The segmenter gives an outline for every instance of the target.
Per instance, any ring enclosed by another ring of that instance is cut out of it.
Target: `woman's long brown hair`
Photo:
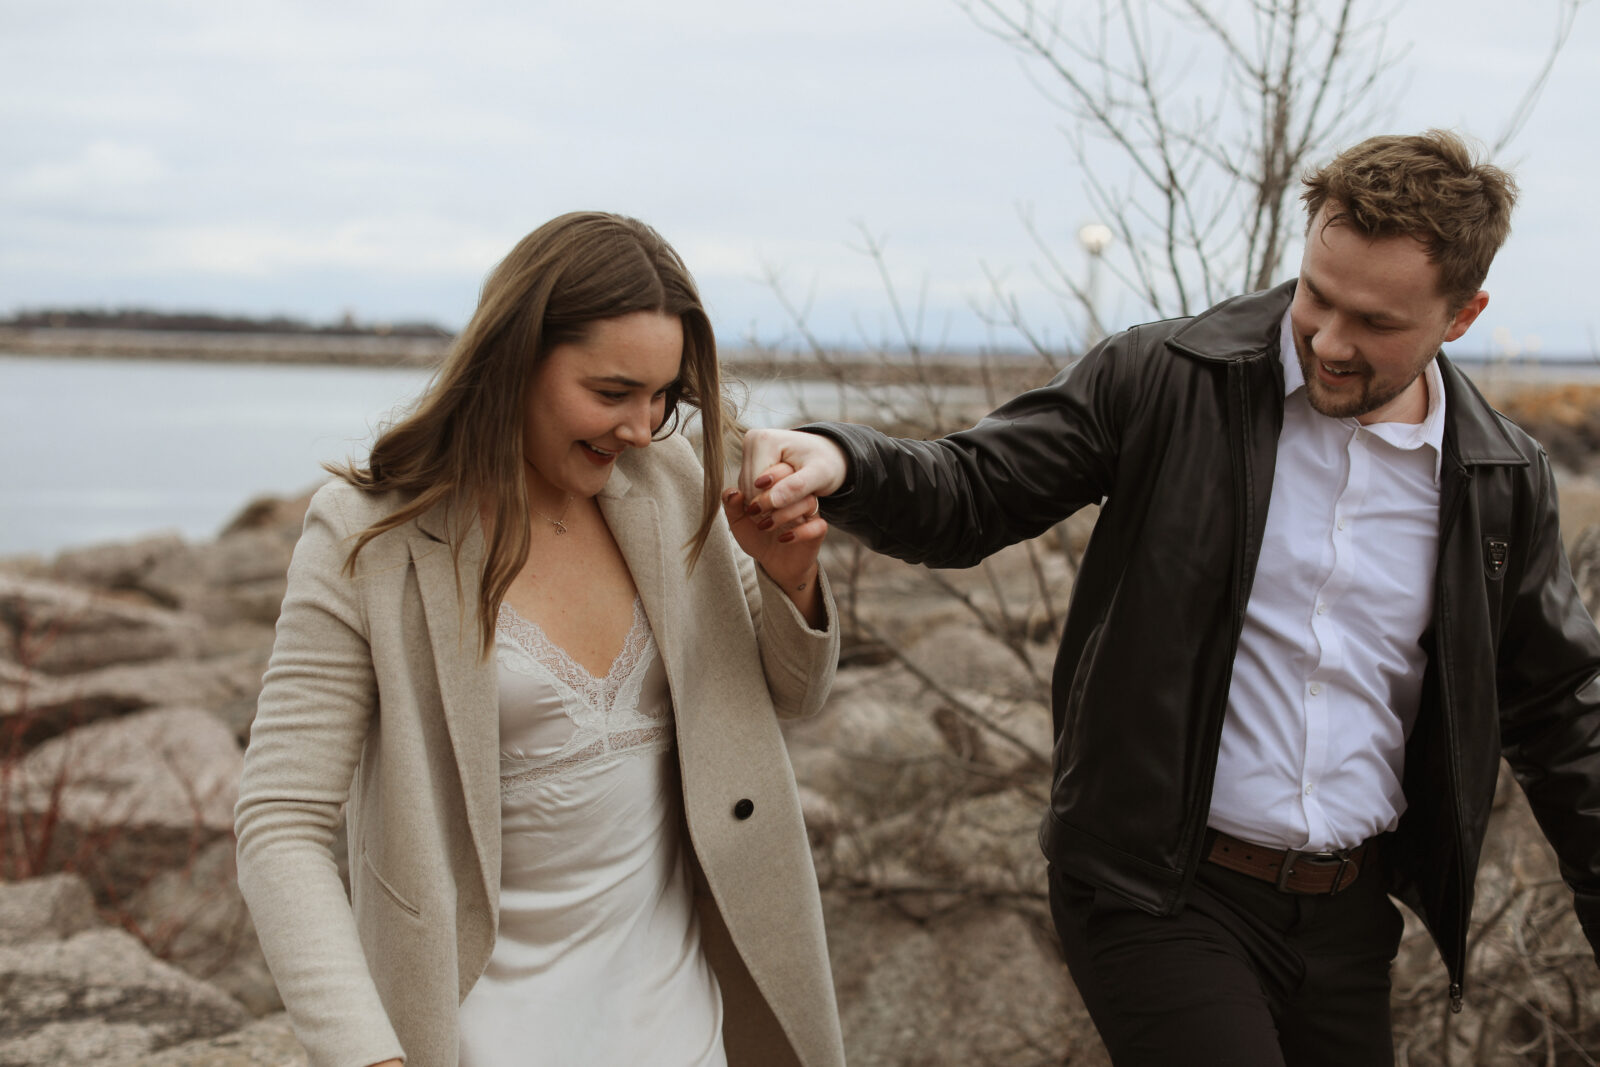
[[[683,327],[683,359],[679,379],[670,390],[660,437],[677,429],[681,403],[699,409],[704,469],[702,522],[686,546],[691,569],[700,556],[719,508],[724,459],[724,437],[737,423],[724,408],[713,332],[691,276],[676,252],[650,227],[634,219],[609,213],[581,212],[559,216],[526,236],[488,276],[472,319],[454,343],[445,363],[408,415],[379,435],[364,468],[350,464],[327,468],[357,487],[374,492],[398,491],[411,497],[399,509],[360,532],[345,564],[352,575],[360,551],[375,538],[444,505],[459,528],[449,531],[460,588],[459,549],[471,523],[482,516],[486,544],[477,617],[481,656],[492,650],[496,616],[506,591],[528,558],[530,519],[523,460],[523,425],[528,389],[536,366],[557,346],[582,340],[595,322],[637,312],[659,312],[678,318]]]

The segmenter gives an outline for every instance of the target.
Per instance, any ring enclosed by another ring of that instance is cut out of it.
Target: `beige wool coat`
[[[287,592],[247,752],[236,813],[239,882],[291,1020],[315,1067],[360,1067],[400,1055],[413,1067],[449,1067],[457,1062],[457,1008],[488,962],[495,938],[500,868],[497,685],[493,658],[480,659],[476,622],[481,532],[460,535],[460,577],[452,559],[453,522],[439,511],[376,538],[360,554],[353,578],[342,571],[353,537],[400,502],[334,481],[315,494],[290,568]],[[726,1042],[731,1064],[833,1067],[845,1062],[817,887],[793,776],[776,717],[815,713],[825,698],[836,662],[838,625],[813,632],[779,589],[747,560],[720,519],[695,570],[687,572],[683,549],[698,524],[702,470],[690,445],[676,435],[621,457],[598,502],[631,572],[665,664],[673,700],[684,811],[704,943],[723,992]],[[346,896],[329,847],[347,800],[351,897]],[[837,616],[824,579],[829,620]]]

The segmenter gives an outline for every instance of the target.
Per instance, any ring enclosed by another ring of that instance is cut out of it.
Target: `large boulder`
[[[143,578],[157,565],[172,557],[182,555],[188,547],[181,537],[174,533],[162,533],[134,541],[102,544],[65,550],[58,554],[49,569],[51,576],[59,580],[78,585],[111,590],[136,590],[140,588]]]
[[[259,1020],[237,1031],[217,1037],[194,1041],[141,1057],[134,1062],[133,1067],[308,1067],[309,1060],[306,1052],[295,1036],[286,1014],[279,1013]]]
[[[1061,960],[1046,919],[1035,913],[974,903],[929,918],[909,919],[891,899],[879,900],[829,892],[824,895],[825,919],[848,1061],[855,1067],[908,1067],[936,1064],[1071,1064],[1075,1067],[1105,1067],[1109,1062]]]
[[[0,657],[0,737],[10,749],[30,747],[75,727],[118,716],[148,705],[149,701],[139,694],[85,682],[76,678],[62,678],[28,668]]]
[[[852,834],[840,836],[829,856],[829,865],[843,884],[871,891],[895,892],[911,886],[917,894],[905,902],[905,910],[914,914],[924,907],[935,911],[964,896],[1043,902],[1047,866],[1036,839],[1042,808],[1037,796],[1018,788],[972,795],[932,796],[918,809],[856,829]]]
[[[812,718],[782,723],[798,782],[833,801],[847,821],[872,821],[895,813],[948,783],[952,774],[949,743],[931,716],[937,702],[922,684],[900,666],[841,669],[825,708]]]
[[[0,660],[0,734],[16,733],[30,746],[76,727],[147,708],[176,705],[201,706],[227,715],[235,736],[246,736],[271,645],[260,645],[207,659],[175,659],[133,664],[119,664],[68,676],[26,670]]]
[[[58,941],[101,925],[90,889],[85,881],[77,875],[63,872],[11,883],[0,882],[0,945],[16,945],[39,941]]]
[[[1581,597],[1591,616],[1600,618],[1600,524],[1586,526],[1576,537],[1568,552],[1572,572]]]
[[[83,727],[46,742],[23,758],[3,785],[9,792],[0,801],[8,816],[5,833],[22,839],[21,846],[0,850],[0,863],[26,859],[30,871],[0,871],[0,878],[42,870],[79,870],[87,877],[102,905],[122,903],[164,870],[183,866],[211,842],[230,834],[243,755],[230,732],[210,713],[193,707],[157,708]]]
[[[234,839],[229,835],[205,847],[189,865],[159,874],[128,902],[125,919],[163,959],[227,992],[258,1018],[284,1009],[259,945],[251,917],[237,886]]]
[[[251,1021],[245,1009],[222,992],[152,957],[138,940],[123,930],[101,928],[82,932],[62,941],[0,947],[0,990],[4,991],[5,1012],[0,1013],[0,1065],[87,1064],[116,1067],[136,1061],[141,1055],[184,1042],[234,1031]]]
[[[197,649],[201,626],[198,618],[62,583],[0,574],[0,640],[15,661],[45,672],[57,674],[78,672],[111,665],[190,655]]]
[[[161,560],[141,579],[140,588],[167,605],[197,613],[213,623],[230,623],[241,619],[261,623],[275,622],[286,586],[287,570],[298,531],[274,527],[243,529],[212,542],[196,546],[191,551]]]

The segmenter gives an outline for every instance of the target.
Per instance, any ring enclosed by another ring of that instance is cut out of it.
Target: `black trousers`
[[[1370,863],[1355,883],[1333,896],[1306,896],[1278,891],[1274,885],[1203,862],[1186,909],[1175,916],[1156,917],[1051,867],[1050,882],[1052,914],[1070,972],[1117,1067],[1182,1064],[1188,1067],[1390,1067],[1394,1062],[1390,1015],[1390,967],[1398,947],[1404,921],[1386,894],[1380,863]]]

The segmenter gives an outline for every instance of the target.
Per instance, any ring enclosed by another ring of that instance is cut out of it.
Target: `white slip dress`
[[[604,678],[596,678],[547,638],[540,628],[503,605],[497,621],[496,647],[499,687],[502,868],[497,939],[488,966],[460,1007],[460,1067],[531,1067],[535,1065],[725,1067],[720,989],[702,947],[682,838],[681,796],[676,768],[672,708],[665,670],[638,599],[624,647]]]

